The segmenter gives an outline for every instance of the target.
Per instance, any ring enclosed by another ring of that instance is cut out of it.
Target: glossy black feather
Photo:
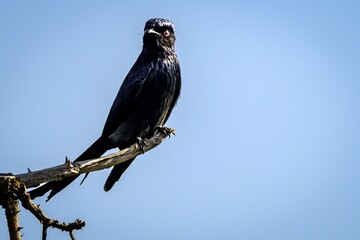
[[[153,133],[156,127],[163,126],[169,117],[173,108],[176,103],[180,93],[181,86],[180,65],[174,50],[175,36],[175,30],[174,26],[170,20],[157,18],[155,19],[150,19],[145,25],[142,51],[135,63],[124,80],[111,108],[102,133],[101,137],[74,161],[80,161],[99,157],[108,150],[117,147],[122,149],[136,142],[137,137],[143,138],[148,136]],[[59,181],[50,182],[32,191],[31,194],[32,198],[40,196],[51,190],[48,200],[72,182],[77,177],[73,177]],[[104,186],[105,191],[109,191],[116,181],[117,181],[133,160],[118,165],[113,168]]]

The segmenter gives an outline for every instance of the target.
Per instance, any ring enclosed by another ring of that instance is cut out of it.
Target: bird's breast
[[[148,89],[144,91],[150,93],[146,98],[150,104],[148,109],[149,111],[147,115],[150,120],[152,127],[161,126],[165,123],[165,119],[167,115],[170,110],[173,100],[176,88],[176,81],[178,81],[179,70],[176,64],[176,59],[173,57],[167,57],[163,59],[159,59],[153,67],[152,72],[149,77],[145,82],[148,83]]]

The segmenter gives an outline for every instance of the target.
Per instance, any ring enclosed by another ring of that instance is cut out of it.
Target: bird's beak
[[[154,34],[160,36],[162,35],[154,30],[155,29],[149,28],[151,29],[147,30],[147,33],[150,34]]]

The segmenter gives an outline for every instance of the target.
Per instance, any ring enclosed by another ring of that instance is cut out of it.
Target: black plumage
[[[90,159],[97,158],[104,154],[108,149],[117,148],[122,149],[127,147],[136,142],[138,138],[145,138],[154,132],[157,127],[163,127],[170,115],[172,110],[176,103],[180,93],[181,86],[180,65],[174,49],[175,39],[175,27],[170,20],[155,18],[147,21],[145,25],[142,51],[135,63],[127,75],[123,82],[111,108],[101,136],[82,154],[74,161],[80,161]],[[76,179],[76,177],[72,177],[59,181],[55,181],[49,182],[30,192],[32,199],[41,196],[51,190],[48,200]],[[114,166],[104,186],[105,191],[110,190],[114,184],[118,180],[134,159]]]

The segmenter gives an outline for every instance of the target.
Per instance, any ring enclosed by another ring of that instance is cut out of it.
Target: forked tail
[[[49,191],[51,191],[47,199],[48,202],[54,195],[55,195],[66,187],[78,177],[79,176],[74,176],[58,181],[52,181],[45,184],[29,192],[32,199],[36,198],[37,197],[42,196]],[[101,137],[95,141],[89,148],[78,157],[75,161],[80,161],[97,158],[101,157],[108,149],[108,147],[106,143],[104,141]]]

